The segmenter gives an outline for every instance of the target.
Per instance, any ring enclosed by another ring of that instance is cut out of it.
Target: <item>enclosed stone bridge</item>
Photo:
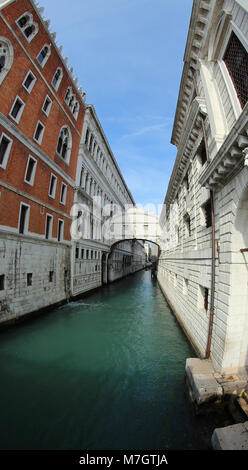
[[[160,246],[163,239],[163,235],[161,227],[159,223],[159,218],[154,212],[146,212],[142,209],[136,208],[131,208],[126,211],[112,216],[112,217],[105,221],[103,228],[103,235],[104,239],[111,247],[122,241],[131,240],[146,240]]]

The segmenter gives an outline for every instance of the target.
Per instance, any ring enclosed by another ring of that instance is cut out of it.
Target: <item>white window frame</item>
[[[2,36],[0,36],[0,43],[4,44],[4,46],[7,50],[6,58],[6,62],[4,67],[1,72],[0,77],[0,86],[1,84],[10,70],[12,66],[14,57],[14,52],[13,47],[10,41],[6,38]]]
[[[56,195],[57,183],[57,176],[52,173],[51,172],[50,178],[49,189],[48,194],[50,198],[51,196],[51,198],[55,199]],[[56,179],[55,180],[53,188],[53,191],[51,195],[51,186],[52,178]]]
[[[31,70],[29,70],[24,79],[22,85],[26,91],[30,94],[37,80],[37,79]],[[29,75],[32,75],[33,80],[30,85],[28,89],[25,85],[25,82]]]
[[[35,36],[38,32],[39,29],[38,24],[33,21],[33,15],[27,11],[28,12],[24,12],[16,21],[16,23],[18,27],[24,36],[26,40],[30,43]],[[27,15],[29,16],[29,20],[26,26],[22,28],[18,23],[23,16]],[[24,34],[25,29],[33,25],[35,26],[35,29],[33,33],[28,37]]]
[[[56,91],[58,91],[60,85],[63,78],[63,71],[61,67],[58,67],[55,72],[51,82],[51,84]],[[55,76],[58,70],[60,70],[61,73],[59,78],[56,84],[54,86],[53,81]]]
[[[63,182],[62,181],[61,186],[60,199],[60,203],[64,205],[66,205],[67,193],[67,185]],[[63,188],[65,188],[64,192],[64,196],[62,200]]]
[[[39,65],[43,68],[47,62],[51,54],[51,46],[48,44],[44,44],[40,51],[39,52],[36,57],[36,59]],[[42,51],[45,47],[48,47],[48,52],[46,56],[45,57],[41,63],[38,59],[38,58]]]
[[[45,234],[44,235],[45,239],[49,240],[52,239],[53,229],[53,216],[49,213],[47,213],[46,216],[45,230]],[[46,234],[47,224],[48,217],[50,217],[51,220],[49,228],[48,238],[46,238]]]
[[[237,120],[242,112],[241,104],[239,99],[233,82],[225,63],[223,59],[232,33],[234,33],[237,37],[248,53],[248,42],[246,38],[245,38],[243,34],[233,21],[230,21],[229,25],[220,49],[217,59],[218,64],[222,74],[223,79],[227,88],[233,111]],[[224,21],[224,15],[221,22],[223,27]],[[221,28],[220,33],[222,32],[222,27]],[[219,43],[216,41],[217,45]]]
[[[19,123],[24,109],[25,108],[25,104],[21,98],[17,95],[15,99],[13,104],[9,113],[9,116],[17,123]],[[12,114],[11,114],[14,108],[17,101],[18,99],[22,104],[22,106],[19,111],[16,117],[12,116]]]
[[[7,150],[4,155],[2,164],[1,162],[0,164],[0,168],[1,168],[5,170],[7,166],[9,156],[10,152],[13,142],[13,141],[8,135],[3,132],[1,135],[0,142],[1,145],[2,139],[4,136],[9,142],[9,144]]]
[[[44,124],[40,121],[38,120],[35,130],[33,137],[34,141],[38,143],[40,146],[42,142],[45,129],[45,128]],[[42,127],[42,130],[40,134],[38,141],[35,137],[36,132],[39,125],[39,123]]]
[[[57,241],[60,242],[64,241],[64,220],[62,219],[58,219],[57,237]],[[62,223],[61,226],[61,232],[60,241],[59,238],[59,230],[60,222]]]
[[[21,202],[20,205],[19,210],[18,227],[18,231],[20,235],[24,235],[28,233],[29,224],[30,214],[30,205],[23,202]],[[22,206],[24,206],[28,208],[25,220],[24,229],[23,234],[20,234],[19,229],[20,227],[21,211]]]
[[[51,108],[53,103],[52,100],[49,95],[46,95],[45,99],[42,106],[42,110],[44,114],[48,117],[50,113]],[[44,107],[44,106],[47,100],[49,100],[49,104],[47,109],[45,112]]]
[[[32,186],[34,185],[34,181],[36,172],[37,164],[37,160],[31,155],[29,155],[29,156],[26,167],[25,175],[24,179],[25,183],[30,184],[28,185]],[[32,173],[30,181],[26,180],[28,168],[30,160],[33,160],[35,162]]]
[[[70,162],[72,147],[72,136],[70,127],[68,125],[64,125],[60,130],[59,135],[57,142],[56,153],[62,160],[63,161],[69,166]],[[68,131],[68,141],[66,158],[63,158],[61,154],[57,151],[59,138],[61,133],[64,128],[66,128]]]

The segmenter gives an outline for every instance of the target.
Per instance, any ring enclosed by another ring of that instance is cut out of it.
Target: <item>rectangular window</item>
[[[191,236],[191,229],[190,218],[189,214],[187,214],[184,216],[185,232],[186,238]]]
[[[186,191],[190,190],[189,189],[189,183],[188,172],[187,172],[184,178],[184,180],[183,180]]]
[[[54,271],[49,271],[49,281],[50,283],[54,281]]]
[[[24,80],[22,85],[26,90],[30,94],[34,86],[36,81],[36,77],[34,75],[31,71],[29,71]]]
[[[207,154],[206,150],[205,143],[203,140],[199,148],[198,152],[200,160],[202,166],[206,163],[207,159]]]
[[[32,278],[33,274],[31,273],[27,273],[27,286],[32,286]]]
[[[208,288],[204,288],[204,308],[207,313],[208,310],[208,300],[209,290]]]
[[[60,202],[65,205],[66,203],[67,187],[67,186],[64,182],[63,184],[62,182],[61,187]]]
[[[183,282],[183,294],[184,296],[188,296],[188,286],[189,282],[187,278],[186,280],[184,277]]]
[[[29,206],[25,205],[26,204],[21,203],[20,209],[19,220],[19,233],[22,234],[26,233],[28,228],[28,222]]]
[[[47,115],[45,116],[48,116],[50,112],[52,104],[52,101],[48,95],[47,95],[44,102],[42,107],[42,111]]]
[[[37,143],[41,144],[44,132],[45,127],[44,126],[40,121],[38,121],[33,138],[34,138],[34,139]]]
[[[4,169],[6,169],[8,159],[10,151],[12,144],[12,140],[8,138],[5,134],[2,134],[0,141],[0,167]]]
[[[57,237],[59,242],[63,240],[63,236],[64,222],[63,220],[59,219],[58,222],[58,237]]]
[[[17,96],[13,105],[10,111],[10,115],[13,120],[18,123],[19,123],[22,114],[25,106],[24,102]]]
[[[212,226],[212,208],[211,199],[208,199],[206,203],[202,206],[202,225],[205,225],[207,228]]]
[[[78,259],[79,257],[79,249],[80,248],[76,247],[75,252],[75,258]]]
[[[84,249],[81,249],[81,258],[84,259]]]
[[[46,219],[45,236],[46,239],[50,239],[52,236],[52,219],[53,219],[51,215],[47,214]]]
[[[206,312],[208,311],[209,293],[209,289],[205,287],[201,286],[199,286],[199,302],[198,304],[200,309],[205,311]]]
[[[54,199],[56,194],[57,178],[55,175],[51,174],[49,189],[49,196],[53,198]]]
[[[5,275],[0,275],[0,291],[4,290],[5,288]]]
[[[34,182],[35,174],[36,170],[37,162],[33,157],[29,156],[29,158],[27,164],[25,176],[24,181],[29,184],[33,186]]]

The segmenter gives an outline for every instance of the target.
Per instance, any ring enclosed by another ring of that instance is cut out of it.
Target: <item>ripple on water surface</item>
[[[192,349],[173,316],[156,282],[150,280],[150,272],[144,271],[104,288],[82,300],[68,304],[53,311],[48,315],[37,318],[1,334],[0,354],[1,374],[0,398],[1,402],[0,443],[1,449],[80,449],[84,450],[101,449],[151,450],[176,449],[204,449],[215,426],[212,421],[195,416],[187,396],[184,381],[185,358],[194,356]]]

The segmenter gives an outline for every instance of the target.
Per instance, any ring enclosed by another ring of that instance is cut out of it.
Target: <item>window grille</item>
[[[228,46],[223,59],[226,66],[231,77],[239,99],[242,107],[243,108],[248,100],[248,54],[246,50],[237,37],[234,33],[232,33],[229,42]]]

